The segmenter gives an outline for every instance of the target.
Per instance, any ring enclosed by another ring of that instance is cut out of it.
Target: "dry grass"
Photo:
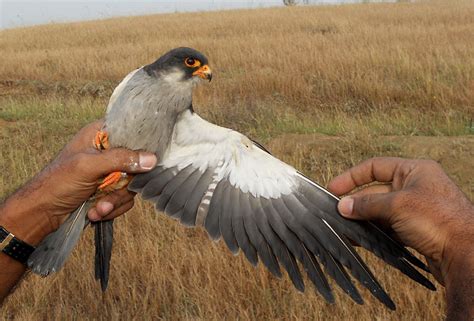
[[[131,69],[154,60],[162,52],[179,45],[194,46],[208,54],[216,76],[216,80],[196,93],[197,109],[208,119],[242,131],[268,144],[274,153],[322,183],[361,159],[377,155],[435,158],[442,164],[472,200],[474,196],[474,140],[473,134],[474,68],[474,4],[470,1],[301,8],[163,15],[72,24],[61,24],[0,32],[0,197],[5,197],[43,167],[82,125],[103,115],[107,98],[115,84]],[[432,293],[416,285],[370,256],[366,259],[399,307],[396,312],[389,312],[365,291],[366,305],[358,307],[337,290],[337,306],[326,305],[309,284],[305,294],[296,293],[287,277],[277,281],[260,267],[253,269],[242,256],[233,257],[223,244],[210,242],[202,229],[186,229],[162,215],[156,217],[149,204],[139,202],[133,213],[118,220],[110,288],[103,296],[92,278],[92,238],[89,230],[63,271],[45,280],[31,274],[0,311],[0,319],[30,320],[57,319],[148,320],[152,319],[335,320],[441,320],[443,315],[443,290]]]
[[[64,86],[86,85],[92,82],[115,83],[132,69],[152,61],[169,48],[185,45],[197,48],[208,54],[216,75],[216,81],[212,88],[212,102],[231,106],[236,102],[253,102],[257,99],[284,99],[300,110],[338,107],[355,110],[377,107],[387,108],[413,106],[428,110],[435,108],[443,109],[447,106],[462,109],[472,106],[474,98],[474,64],[473,53],[474,6],[469,2],[447,2],[433,3],[323,7],[301,7],[248,11],[177,14],[107,20],[102,22],[51,25],[2,32],[0,74],[3,79],[33,81]]]

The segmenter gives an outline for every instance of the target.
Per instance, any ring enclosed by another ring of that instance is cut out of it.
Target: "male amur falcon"
[[[362,304],[363,300],[353,283],[349,273],[390,309],[395,309],[395,305],[352,246],[352,242],[359,244],[412,279],[430,289],[436,289],[415,267],[428,271],[427,267],[400,244],[373,223],[350,220],[342,217],[337,210],[338,198],[291,166],[274,157],[258,144],[239,132],[210,123],[200,117],[193,109],[192,97],[195,86],[203,80],[211,80],[212,74],[206,57],[196,50],[182,47],[171,50],[154,62],[130,72],[114,91],[110,99],[103,129],[98,134],[95,144],[97,148],[122,147],[134,150],[143,150],[156,153],[158,164],[151,172],[130,177],[123,173],[111,173],[100,186],[100,190],[128,183],[129,190],[140,193],[142,198],[155,204],[157,211],[163,212],[187,226],[203,226],[214,241],[222,238],[232,253],[237,254],[240,250],[254,267],[260,260],[273,275],[281,278],[283,267],[299,292],[304,290],[301,268],[305,271],[319,293],[329,302],[335,301],[326,276],[330,276],[355,302]],[[34,272],[45,275],[60,269],[78,240],[83,228],[89,223],[86,214],[94,200],[90,199],[68,217],[61,227],[43,241],[30,258],[29,263]],[[104,290],[107,285],[113,232],[112,221],[96,223],[96,277],[101,280]]]

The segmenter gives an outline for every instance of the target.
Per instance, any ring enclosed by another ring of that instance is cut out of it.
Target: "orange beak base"
[[[193,71],[193,76],[198,76],[203,79],[206,79],[210,81],[212,80],[212,72],[208,65],[203,65],[203,66],[194,72]]]

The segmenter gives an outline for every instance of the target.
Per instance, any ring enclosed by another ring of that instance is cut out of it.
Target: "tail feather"
[[[84,228],[89,222],[86,215],[93,203],[90,199],[84,203],[72,213],[69,216],[63,224],[54,232],[48,235],[40,244],[32,254],[28,261],[28,265],[32,270],[35,273],[45,276],[60,270],[71,253],[78,241]]]
[[[100,281],[102,291],[106,291],[108,285],[110,266],[110,262],[112,250],[113,242],[113,219],[108,221],[103,221],[94,223],[95,231],[95,259],[94,263],[95,269],[95,279]]]

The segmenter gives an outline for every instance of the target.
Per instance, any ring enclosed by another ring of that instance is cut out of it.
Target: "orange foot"
[[[97,132],[93,142],[94,147],[98,150],[104,150],[109,148],[108,136],[107,132],[101,130]]]
[[[118,190],[128,185],[133,176],[126,174],[128,173],[120,172],[112,172],[105,177],[100,183],[98,189],[102,192],[109,193],[115,190]],[[108,139],[108,136],[107,132],[101,130],[97,132],[97,133],[94,139],[93,144],[96,149],[100,151],[108,149],[110,147]]]
[[[101,185],[99,185],[99,189],[103,190],[107,189],[108,190],[114,190],[119,189],[125,186],[128,182],[128,178],[126,173],[120,172],[112,172],[103,179]],[[122,184],[125,183],[125,185]]]

